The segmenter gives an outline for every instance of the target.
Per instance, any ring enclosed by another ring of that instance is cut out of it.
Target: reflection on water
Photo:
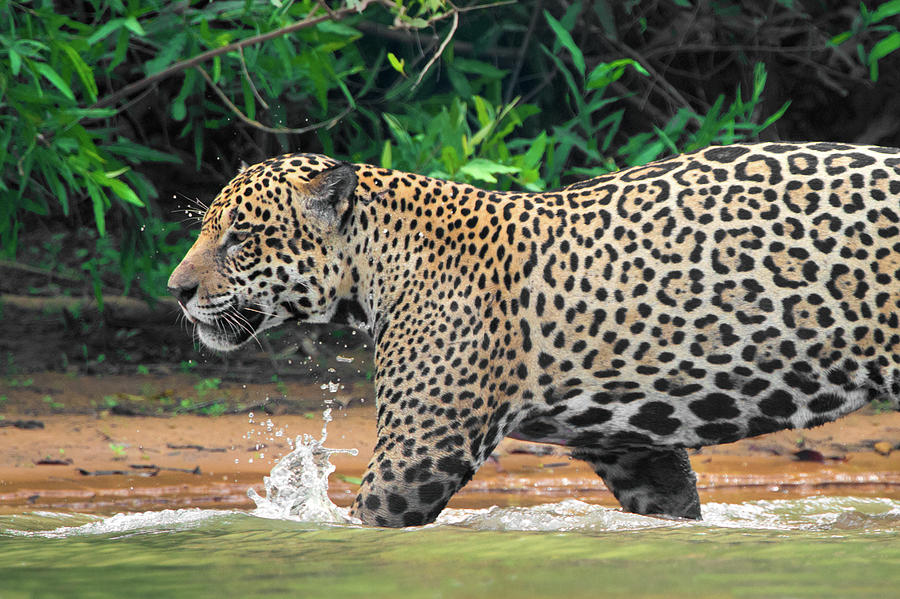
[[[435,525],[397,530],[263,518],[245,512],[190,509],[99,517],[91,515],[39,513],[0,517],[0,597],[64,596],[233,597],[294,594],[300,597],[657,597],[661,598],[780,597],[897,597],[900,586],[900,502],[886,499],[820,498],[736,504],[705,504],[705,521],[693,522],[643,517],[571,500],[536,507],[447,510]]]

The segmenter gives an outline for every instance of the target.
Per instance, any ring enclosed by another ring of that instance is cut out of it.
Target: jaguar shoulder
[[[229,183],[207,210],[198,239],[168,282],[205,345],[225,351],[236,348],[262,330],[290,319],[323,323],[349,314],[375,338],[378,442],[352,511],[366,523],[389,526],[430,523],[506,435],[567,445],[575,457],[588,461],[628,511],[700,518],[700,506],[685,448],[716,444],[786,428],[815,426],[853,411],[874,398],[900,399],[900,150],[819,143],[720,146],[599,177],[548,193],[488,192],[466,185],[307,154],[285,155],[248,168]]]

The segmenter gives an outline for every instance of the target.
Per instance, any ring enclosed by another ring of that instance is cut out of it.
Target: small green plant
[[[190,360],[182,360],[179,364],[179,371],[183,373],[189,373],[193,371],[198,365],[196,361]]]
[[[219,402],[214,403],[199,410],[202,414],[213,417],[218,417],[222,415],[227,411],[227,407],[226,403],[222,401],[217,401]]]
[[[284,381],[280,379],[280,377],[276,374],[271,376],[271,381],[275,384],[277,389],[282,396],[286,398],[288,390]]]
[[[121,460],[127,458],[126,445],[117,443],[112,443],[112,442],[108,444],[109,449],[113,452],[115,460]]]
[[[194,385],[198,398],[202,400],[207,394],[214,390],[218,390],[222,381],[218,378],[204,378]]]
[[[893,412],[895,409],[894,405],[889,399],[885,398],[886,399],[878,399],[871,402],[872,410],[877,414],[884,414]]]
[[[150,373],[149,369],[145,365],[141,364],[139,364],[136,369],[138,374],[143,375],[149,375]]]
[[[60,410],[66,407],[62,403],[55,401],[52,396],[48,395],[42,396],[42,401],[48,405],[53,410]]]

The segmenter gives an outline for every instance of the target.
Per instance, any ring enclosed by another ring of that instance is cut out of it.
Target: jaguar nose
[[[186,306],[189,301],[195,296],[198,288],[197,284],[191,286],[177,287],[168,286],[168,292],[177,299],[182,306]]]

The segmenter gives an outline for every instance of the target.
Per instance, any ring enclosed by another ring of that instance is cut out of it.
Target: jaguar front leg
[[[463,407],[458,403],[438,405],[409,398],[396,404],[387,401],[379,404],[378,437],[374,452],[351,510],[352,515],[368,525],[395,527],[423,525],[434,521],[453,495],[468,482],[502,437],[501,425],[494,426],[495,419],[476,416],[470,407]]]
[[[390,447],[393,442],[384,443],[388,436],[381,436],[350,513],[367,525],[390,527],[416,526],[433,522],[454,494],[471,479],[477,468],[472,460],[462,449],[446,452],[431,451],[418,455],[405,455],[402,444],[399,451],[394,451],[398,446]]]
[[[652,515],[663,515],[693,519],[701,519],[701,512],[699,498],[696,488],[696,476],[692,470],[686,451],[681,448],[648,448],[637,447],[613,451],[588,448],[579,448],[571,456],[588,462],[621,504],[625,510],[634,513]]]

